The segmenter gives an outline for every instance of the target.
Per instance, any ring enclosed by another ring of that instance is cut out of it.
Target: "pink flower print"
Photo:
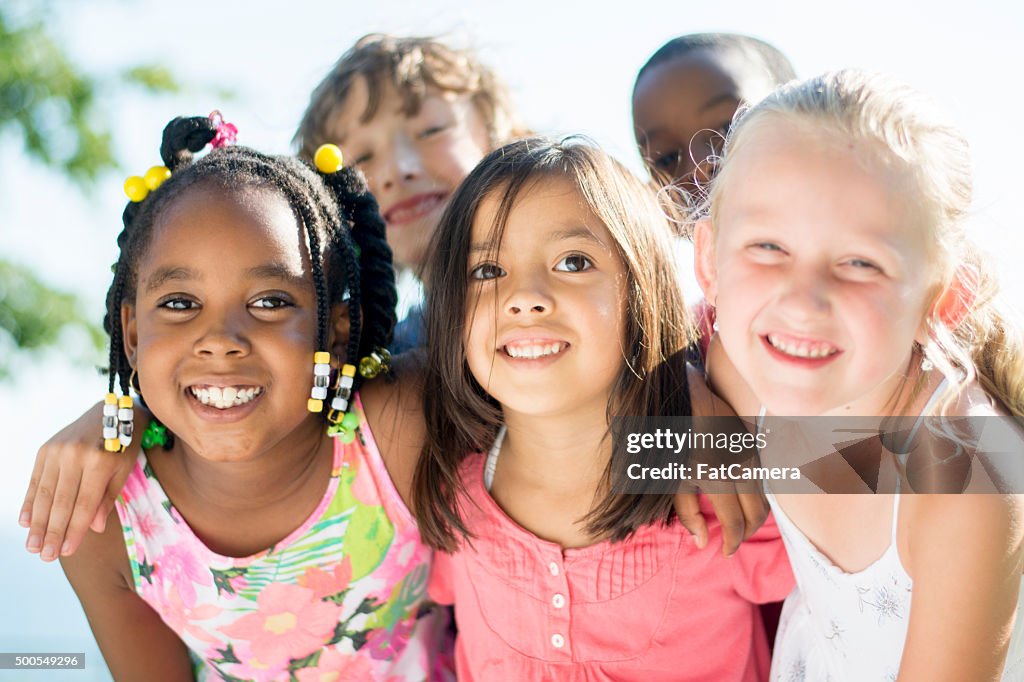
[[[333,571],[329,573],[317,567],[309,567],[304,574],[298,578],[299,585],[312,589],[317,599],[322,599],[339,594],[348,588],[352,575],[351,559],[346,555],[341,562],[335,565]]]
[[[161,528],[151,514],[147,512],[140,512],[137,518],[135,529],[142,537],[148,541],[153,541],[156,537]]]
[[[163,619],[171,629],[180,635],[190,635],[196,639],[207,644],[220,644],[221,640],[210,633],[208,629],[196,622],[216,618],[223,610],[214,604],[203,604],[190,608],[184,604],[175,586],[172,585],[167,595],[167,599],[161,613]]]
[[[132,501],[138,498],[145,498],[147,491],[147,482],[143,470],[137,468],[131,472],[124,485],[121,491],[120,495],[126,504],[130,505]]]
[[[254,654],[253,665],[274,667],[291,658],[300,659],[310,654],[330,639],[341,616],[342,606],[319,600],[311,589],[285,583],[271,583],[257,597],[258,611],[246,615],[219,630],[230,637],[248,641]]]
[[[333,648],[328,648],[323,651],[315,668],[306,668],[295,671],[295,675],[299,682],[360,682],[376,678],[372,665],[368,660],[361,656],[343,655]]]
[[[364,646],[369,651],[372,658],[376,660],[391,660],[397,657],[404,649],[413,629],[415,617],[397,623],[390,631],[386,628],[376,629],[370,632]]]
[[[154,573],[165,583],[177,586],[184,604],[190,608],[195,605],[197,597],[195,585],[206,586],[213,586],[212,574],[200,564],[198,558],[194,556],[187,545],[187,540],[165,547],[159,561],[155,566]]]

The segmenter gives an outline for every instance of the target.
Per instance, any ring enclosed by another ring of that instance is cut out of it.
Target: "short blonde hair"
[[[370,34],[361,38],[344,54],[314,91],[293,140],[301,157],[310,159],[321,144],[332,142],[327,131],[332,118],[348,97],[353,83],[361,75],[368,86],[369,100],[360,120],[367,123],[376,115],[385,86],[389,83],[402,98],[402,112],[409,116],[417,114],[428,89],[469,95],[484,120],[493,148],[525,133],[518,121],[506,88],[491,69],[478,61],[472,52],[450,47],[431,37],[399,37],[383,34]]]
[[[793,120],[852,141],[910,182],[909,198],[923,225],[931,231],[937,295],[952,283],[958,268],[968,266],[979,281],[966,318],[954,330],[929,317],[929,340],[923,351],[949,378],[952,389],[949,400],[975,377],[990,394],[1001,400],[1013,414],[1024,415],[1024,339],[1018,324],[1012,323],[996,302],[997,282],[982,266],[982,257],[967,237],[966,226],[973,190],[969,144],[928,99],[907,86],[887,77],[850,69],[784,85],[756,105],[738,113],[704,205],[714,224],[723,195],[729,191],[730,161],[742,149],[751,130],[775,117]]]

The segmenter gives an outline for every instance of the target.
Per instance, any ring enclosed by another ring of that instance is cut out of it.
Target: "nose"
[[[405,133],[396,133],[389,148],[383,152],[378,172],[378,181],[384,191],[393,189],[398,185],[418,179],[423,173],[421,158],[415,143]]]
[[[811,321],[828,315],[831,310],[833,279],[829,268],[793,268],[781,295],[780,302],[784,305],[787,317],[796,322]]]
[[[240,314],[220,317],[211,321],[196,340],[193,349],[196,356],[210,359],[221,357],[243,358],[251,353],[251,345],[245,333],[244,325]]]
[[[514,317],[526,315],[532,318],[543,318],[553,312],[555,305],[554,300],[540,276],[534,276],[529,278],[519,278],[515,281],[508,281],[506,285],[511,287],[504,304],[505,314]]]

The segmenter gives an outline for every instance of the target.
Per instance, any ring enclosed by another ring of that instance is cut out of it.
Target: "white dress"
[[[881,557],[860,572],[848,573],[835,565],[797,528],[769,491],[767,497],[788,553],[797,585],[784,604],[774,650],[770,678],[774,682],[893,682],[897,677],[907,633],[913,582],[900,561],[896,543],[901,494],[894,495],[890,544]],[[1024,624],[1017,622],[1012,635],[1002,680],[1007,681],[1024,681]],[[1018,615],[1024,612],[1024,584],[1016,602]]]

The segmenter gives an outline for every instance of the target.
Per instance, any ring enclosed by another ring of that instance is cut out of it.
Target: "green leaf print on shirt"
[[[383,560],[394,537],[395,531],[383,508],[379,506],[370,506],[358,504],[350,520],[343,539],[344,552],[350,557],[352,565],[352,581],[357,580],[371,573]]]

